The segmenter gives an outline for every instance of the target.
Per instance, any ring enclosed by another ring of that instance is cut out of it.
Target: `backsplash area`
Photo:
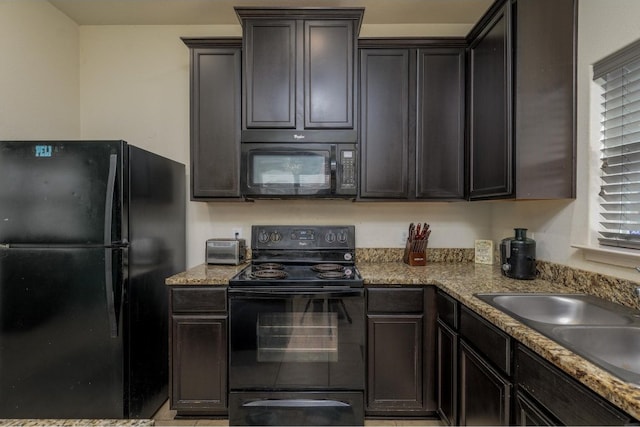
[[[636,288],[640,287],[640,283],[633,281],[577,269],[563,265],[545,261],[537,260],[537,277],[544,280],[566,286],[578,292],[594,295],[636,309],[640,310],[640,298],[636,294]],[[475,248],[427,248],[426,253],[427,262],[447,262],[451,263],[474,262]],[[356,248],[356,261],[361,262],[402,262],[404,248]],[[494,265],[499,268],[500,257],[497,250],[494,259]],[[417,268],[428,268],[428,264],[426,267],[414,267]]]
[[[474,248],[426,248],[426,254],[427,262],[474,262]],[[403,258],[404,248],[356,248],[356,260],[359,262],[401,262]]]
[[[578,292],[590,294],[636,309],[640,309],[640,298],[635,293],[640,284],[637,282],[573,268],[566,266],[549,262],[537,260],[537,276],[541,279],[560,284],[565,285]]]

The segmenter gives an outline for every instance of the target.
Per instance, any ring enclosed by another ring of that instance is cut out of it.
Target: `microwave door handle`
[[[332,145],[330,151],[330,177],[331,193],[336,195],[337,191],[336,179],[337,167],[337,150],[335,145]]]

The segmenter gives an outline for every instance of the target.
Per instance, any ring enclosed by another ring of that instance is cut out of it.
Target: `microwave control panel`
[[[357,180],[356,155],[355,150],[340,150],[340,157],[341,170],[340,189],[355,189]]]

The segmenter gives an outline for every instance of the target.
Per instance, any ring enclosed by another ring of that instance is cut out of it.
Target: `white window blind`
[[[638,42],[606,58],[594,65],[594,80],[601,85],[602,91],[601,118],[601,175],[599,241],[601,245],[640,249],[640,44]]]

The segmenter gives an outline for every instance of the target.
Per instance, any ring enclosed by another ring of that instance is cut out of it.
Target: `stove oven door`
[[[293,391],[325,391],[364,390],[365,374],[365,331],[364,290],[351,288],[334,290],[316,289],[306,291],[277,289],[243,290],[231,288],[229,292],[230,304],[230,329],[229,384],[230,390]]]

